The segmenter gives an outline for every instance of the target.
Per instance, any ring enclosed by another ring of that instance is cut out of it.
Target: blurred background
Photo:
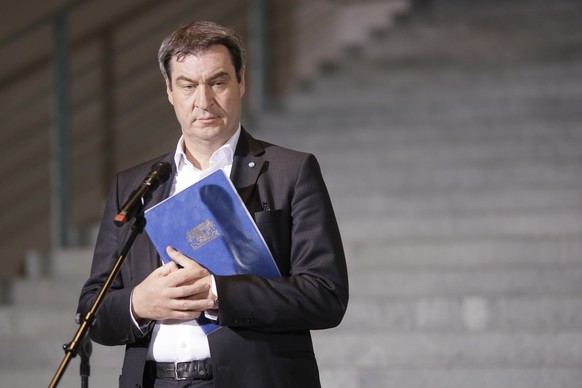
[[[74,314],[80,287],[87,276],[104,197],[115,172],[174,149],[180,133],[155,57],[161,40],[179,25],[195,19],[207,19],[236,28],[245,38],[249,54],[243,123],[256,137],[317,154],[336,209],[350,268],[351,298],[347,315],[339,328],[313,333],[324,388],[398,387],[403,388],[509,387],[514,388],[580,388],[582,377],[582,3],[577,0],[229,0],[122,0],[3,0],[0,15],[0,154],[2,180],[0,194],[0,380],[3,387],[47,386],[64,355],[61,345],[71,340],[76,328]],[[123,348],[93,347],[91,384],[98,387],[117,386]],[[77,357],[70,364],[60,387],[80,386]]]

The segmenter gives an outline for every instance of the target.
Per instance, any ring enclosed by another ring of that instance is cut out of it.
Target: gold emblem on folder
[[[192,229],[186,232],[186,236],[193,250],[197,250],[198,249],[209,242],[220,236],[220,233],[212,221],[206,220],[199,224]]]

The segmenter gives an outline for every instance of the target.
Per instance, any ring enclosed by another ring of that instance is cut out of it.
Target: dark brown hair
[[[158,54],[158,60],[161,72],[171,88],[171,61],[174,56],[179,61],[189,55],[198,55],[215,45],[223,45],[228,49],[238,82],[240,83],[242,79],[242,75],[246,57],[246,51],[239,35],[232,29],[207,21],[197,21],[185,25],[179,28],[165,38],[160,47]]]

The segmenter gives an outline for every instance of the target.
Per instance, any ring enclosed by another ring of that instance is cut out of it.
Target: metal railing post
[[[250,54],[248,59],[249,63],[248,70],[249,68],[250,94],[252,99],[251,106],[251,114],[259,114],[263,111],[269,109],[269,98],[268,94],[267,81],[269,77],[268,58],[268,38],[269,34],[268,21],[268,13],[267,0],[251,0],[249,16],[249,48]]]
[[[51,211],[52,215],[51,236],[53,250],[70,245],[71,217],[71,180],[70,149],[71,145],[70,136],[70,99],[69,84],[70,80],[69,69],[68,13],[66,10],[56,15],[53,22],[54,34],[52,113],[51,136]]]

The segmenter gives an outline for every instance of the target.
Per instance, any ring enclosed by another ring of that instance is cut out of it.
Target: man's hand
[[[211,277],[208,271],[197,263],[171,247],[167,247],[166,251],[173,261],[158,268],[154,271],[141,283],[134,288],[132,296],[132,313],[138,322],[145,320],[163,320],[167,319],[188,320],[198,318],[203,311],[216,308],[216,298],[211,292]]]

